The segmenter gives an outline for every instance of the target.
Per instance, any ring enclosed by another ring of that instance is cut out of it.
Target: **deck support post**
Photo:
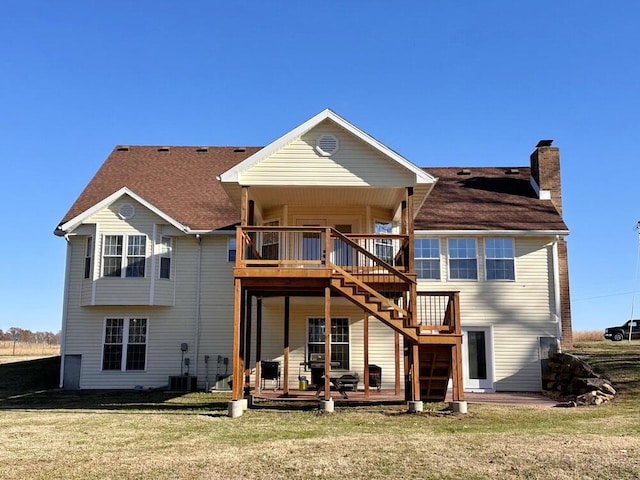
[[[240,363],[240,338],[242,291],[241,279],[235,279],[234,284],[234,317],[233,340],[232,363],[232,400],[237,401],[241,399],[242,385],[242,371],[239,367]]]
[[[395,395],[400,395],[401,387],[401,379],[400,356],[400,351],[401,353],[400,344],[400,340],[401,340],[399,332],[394,331],[394,339],[395,361]]]
[[[289,373],[290,334],[290,297],[285,295],[284,300],[284,368],[284,372],[282,381],[284,385],[283,390],[285,396],[289,396],[289,387],[288,383]]]
[[[245,357],[244,368],[244,394],[246,398],[250,395],[251,387],[250,381],[251,369],[251,347],[252,325],[252,305],[253,295],[248,291],[246,296],[245,319],[245,352],[244,359]]]
[[[262,298],[257,296],[256,319],[256,360],[255,364],[256,368],[255,377],[255,392],[261,392],[261,372],[262,338]]]
[[[452,378],[453,390],[452,395],[454,401],[464,401],[463,377],[462,366],[463,366],[462,347],[462,337],[459,337],[452,349]],[[453,296],[453,303],[454,307],[453,314],[453,319],[455,326],[455,334],[461,334],[460,305],[460,297],[459,292],[455,292]]]
[[[420,386],[419,363],[419,345],[416,343],[412,343],[410,347],[412,351],[411,358],[411,369],[412,401],[420,401]]]
[[[369,398],[370,393],[369,390],[370,387],[369,382],[369,314],[366,312],[364,312],[363,319],[363,324],[364,336],[363,340],[364,346],[364,392],[365,398]]]
[[[245,366],[245,360],[246,334],[245,330],[246,324],[246,304],[247,292],[246,288],[241,288],[240,318],[239,341],[240,343],[239,348],[238,367],[240,378],[240,383],[238,384],[239,394],[239,399],[244,398],[245,384],[245,378],[244,374]],[[234,378],[234,386],[236,381]]]
[[[409,272],[415,272],[414,245],[414,203],[413,199],[414,191],[413,187],[407,187],[407,223],[408,247],[408,263],[407,268]]]
[[[331,400],[331,395],[330,390],[331,384],[330,380],[331,372],[331,327],[332,323],[331,316],[331,287],[325,287],[324,298],[325,333],[325,347],[324,390],[324,400]]]

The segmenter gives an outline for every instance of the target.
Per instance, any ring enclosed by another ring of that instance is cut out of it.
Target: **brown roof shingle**
[[[514,230],[567,231],[569,230],[550,200],[539,200],[530,184],[530,167],[517,167],[518,174],[506,174],[511,167],[467,167],[471,174],[459,175],[463,168],[458,167],[424,169],[434,176],[439,178],[432,192],[427,198],[415,220],[415,230]]]
[[[61,225],[82,213],[123,187],[126,187],[149,202],[172,218],[194,230],[215,230],[239,222],[239,214],[237,209],[231,202],[216,177],[263,147],[202,147],[172,146],[166,151],[158,151],[163,147],[151,146],[131,146],[126,150],[116,147],[112,152],[62,220]]]
[[[126,150],[117,146],[112,152],[62,220],[63,224],[92,207],[125,186],[174,219],[193,230],[216,230],[239,222],[239,213],[228,197],[216,177],[263,147],[217,147],[173,146],[164,151],[158,146],[131,146]],[[471,175],[459,175],[460,167],[426,168],[427,173],[440,178],[415,219],[415,230],[517,230],[568,231],[567,227],[550,200],[539,200],[530,184],[530,168],[518,167],[518,174],[506,174],[507,168],[469,168]]]

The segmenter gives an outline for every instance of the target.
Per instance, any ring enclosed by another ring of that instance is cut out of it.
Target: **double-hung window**
[[[171,237],[165,236],[161,236],[160,253],[160,263],[159,278],[164,279],[170,279],[171,269],[172,240]]]
[[[84,279],[88,279],[92,277],[92,269],[93,247],[93,237],[87,237],[86,242],[85,250],[84,271]]]
[[[392,266],[394,262],[394,251],[392,239],[387,239],[376,237],[375,242],[375,255]],[[376,221],[374,229],[376,235],[389,235],[393,234],[393,224],[390,222],[380,222]]]
[[[475,239],[456,238],[448,239],[449,273],[449,279],[454,280],[477,280],[477,251]]]
[[[261,255],[262,259],[269,260],[279,260],[279,251],[280,235],[278,232],[268,231],[263,232],[262,240]],[[272,221],[264,222],[264,227],[279,226],[279,220]]]
[[[145,277],[146,253],[146,235],[105,235],[103,243],[103,276],[108,277]]]
[[[332,368],[349,370],[350,345],[349,338],[349,322],[347,318],[331,318],[331,356]],[[321,317],[319,318],[309,318],[308,323],[308,350],[310,355],[316,353],[324,354],[325,350],[325,319]]]
[[[486,238],[485,244],[486,280],[515,280],[514,249],[514,243],[512,238]]]
[[[418,279],[440,280],[440,250],[439,239],[415,239],[415,267]]]
[[[105,323],[102,370],[110,370],[129,371],[144,370],[146,366],[147,326],[147,318],[106,318]]]

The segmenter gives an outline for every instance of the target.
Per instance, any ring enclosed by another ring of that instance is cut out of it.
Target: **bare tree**
[[[8,332],[10,335],[13,342],[13,348],[12,355],[15,355],[15,351],[16,343],[20,340],[21,336],[22,329],[15,327],[11,327]]]

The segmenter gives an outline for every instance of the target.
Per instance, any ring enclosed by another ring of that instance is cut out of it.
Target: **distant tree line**
[[[47,345],[60,345],[60,332],[56,333],[50,332],[33,332],[29,330],[16,327],[11,327],[6,331],[0,330],[0,341],[10,341],[14,343],[20,342],[23,343]]]

